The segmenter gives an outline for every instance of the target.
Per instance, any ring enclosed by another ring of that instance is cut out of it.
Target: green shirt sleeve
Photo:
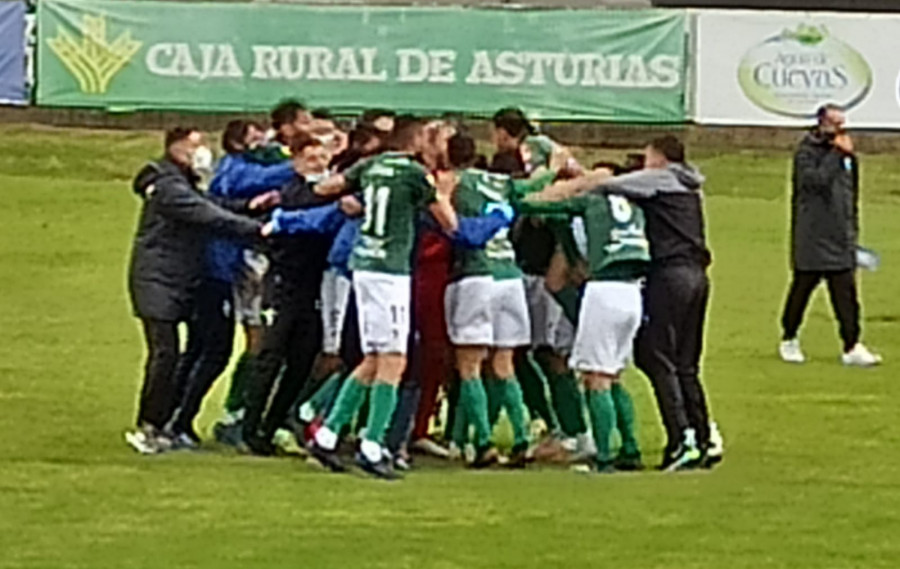
[[[510,181],[512,186],[511,197],[510,201],[515,202],[530,194],[541,191],[553,183],[556,177],[556,173],[551,171],[547,171],[533,178],[523,179],[515,179]]]

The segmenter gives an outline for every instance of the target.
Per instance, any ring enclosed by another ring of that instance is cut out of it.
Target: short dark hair
[[[238,120],[233,120],[227,123],[222,135],[222,147],[225,152],[229,154],[239,153],[245,151],[245,145],[244,141],[249,127],[248,121],[240,119]]]
[[[277,104],[273,109],[270,115],[272,126],[276,130],[285,124],[289,124],[295,121],[299,113],[306,111],[306,106],[301,102],[295,99],[284,99]]]
[[[467,134],[457,133],[448,140],[448,155],[450,163],[454,168],[463,168],[471,166],[475,161],[477,157],[476,146],[475,140]]]
[[[301,154],[306,148],[323,146],[323,143],[317,138],[305,133],[300,135],[299,135],[292,138],[289,144],[289,149],[293,157],[294,156]]]
[[[609,170],[615,175],[619,175],[626,172],[623,166],[615,162],[609,161],[598,161],[592,165],[592,170],[595,170],[604,168]]]
[[[523,176],[525,173],[525,166],[518,152],[512,151],[499,152],[494,155],[489,169],[491,172],[505,174],[515,177]]]
[[[359,125],[349,132],[348,139],[348,145],[352,148],[358,148],[363,146],[374,139],[378,139],[380,141],[383,134],[382,132],[369,125]]]
[[[820,123],[825,119],[829,111],[842,111],[843,109],[841,106],[835,103],[827,103],[822,105],[817,109],[816,114],[817,121]]]
[[[518,139],[523,138],[528,135],[535,134],[536,130],[527,118],[521,109],[513,107],[507,107],[496,112],[493,117],[493,124],[495,128],[504,130],[511,136]]]
[[[673,135],[665,135],[651,140],[648,145],[663,155],[669,162],[678,163],[684,163],[686,159],[685,150],[684,146],[680,140]]]
[[[399,150],[408,146],[423,127],[425,123],[421,118],[411,115],[400,115],[395,118],[393,130],[388,137],[387,142],[387,147],[393,150]]]
[[[171,146],[188,138],[195,132],[199,132],[197,128],[193,127],[177,126],[166,131],[164,139],[165,150],[171,147]]]

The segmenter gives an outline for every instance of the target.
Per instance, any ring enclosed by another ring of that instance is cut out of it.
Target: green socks
[[[475,446],[480,449],[486,447],[490,444],[491,432],[491,424],[488,418],[488,397],[484,384],[480,378],[462,379],[460,387],[460,402],[463,407],[467,422],[474,426],[475,434]]]
[[[341,385],[341,374],[337,372],[329,377],[310,398],[308,402],[317,413],[323,412],[330,402],[333,400]]]
[[[593,430],[593,434],[597,450],[597,460],[600,465],[612,463],[612,435],[616,425],[616,410],[612,395],[610,390],[599,391],[595,390],[587,390],[587,402]]]
[[[469,440],[469,422],[461,394],[457,401],[456,407],[453,419],[452,434],[452,440],[462,452]]]
[[[247,378],[253,373],[253,367],[256,356],[246,352],[240,356],[233,373],[229,390],[224,405],[225,411],[230,414],[238,411],[244,407],[244,392],[247,382]]]
[[[624,386],[618,383],[613,383],[611,390],[611,394],[615,407],[617,423],[617,427],[619,431],[622,443],[621,454],[629,458],[640,457],[640,452],[639,445],[635,433],[635,412],[632,398]]]
[[[354,417],[363,403],[369,387],[361,382],[352,375],[345,380],[339,392],[333,408],[325,422],[327,428],[335,433],[339,433]]]
[[[376,443],[382,444],[396,407],[398,398],[398,388],[394,385],[376,380],[371,389],[368,421],[366,427],[365,439]]]
[[[502,390],[503,396],[503,405],[506,410],[513,430],[514,442],[514,447],[520,447],[528,444],[528,420],[525,411],[525,407],[522,390],[516,378],[513,377],[498,381]]]
[[[485,379],[483,382],[487,396],[487,414],[489,425],[493,428],[496,424],[503,405],[503,389],[502,382],[494,379]]]
[[[588,432],[583,412],[584,406],[584,399],[573,373],[568,372],[564,374],[554,374],[550,380],[553,402],[562,432],[568,437],[573,437]]]

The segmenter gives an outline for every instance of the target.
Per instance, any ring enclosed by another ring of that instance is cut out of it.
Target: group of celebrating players
[[[708,415],[699,369],[708,286],[699,173],[685,163],[683,145],[671,135],[655,139],[629,168],[603,162],[586,171],[565,147],[538,133],[520,109],[504,108],[492,117],[494,154],[489,161],[459,119],[428,120],[381,111],[364,112],[347,135],[324,112],[309,112],[297,101],[284,101],[273,111],[271,133],[251,121],[232,121],[223,133],[224,156],[202,195],[202,136],[191,128],[169,131],[165,159],[142,170],[134,186],[145,203],[132,260],[131,291],[136,314],[143,320],[149,353],[137,429],[125,437],[139,452],[152,453],[200,444],[192,426],[204,397],[230,360],[236,316],[244,323],[246,342],[226,402],[226,417],[213,428],[218,441],[267,456],[295,437],[307,455],[335,473],[348,469],[341,441],[348,441],[356,463],[365,473],[390,480],[409,467],[411,446],[444,457],[451,453],[425,436],[440,387],[447,394],[446,439],[472,469],[500,464],[513,469],[561,452],[601,473],[644,468],[631,397],[619,378],[638,347],[638,365],[652,381],[668,436],[662,470],[710,467],[722,459],[722,439]],[[162,310],[149,265],[163,225],[192,230],[189,239],[202,241],[203,262],[185,280],[179,310]],[[508,454],[502,457],[493,443],[495,426],[504,411],[514,438]],[[181,320],[188,323],[188,347],[173,360],[168,336]],[[174,190],[163,174],[166,161],[174,163],[189,185]],[[544,440],[534,440],[536,422],[547,426]]]

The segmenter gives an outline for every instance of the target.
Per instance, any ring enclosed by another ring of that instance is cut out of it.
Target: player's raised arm
[[[438,172],[435,178],[435,201],[429,205],[429,210],[443,230],[450,232],[456,231],[459,225],[457,216],[452,204],[452,197],[456,187],[457,182],[457,178],[455,173],[451,171]]]

